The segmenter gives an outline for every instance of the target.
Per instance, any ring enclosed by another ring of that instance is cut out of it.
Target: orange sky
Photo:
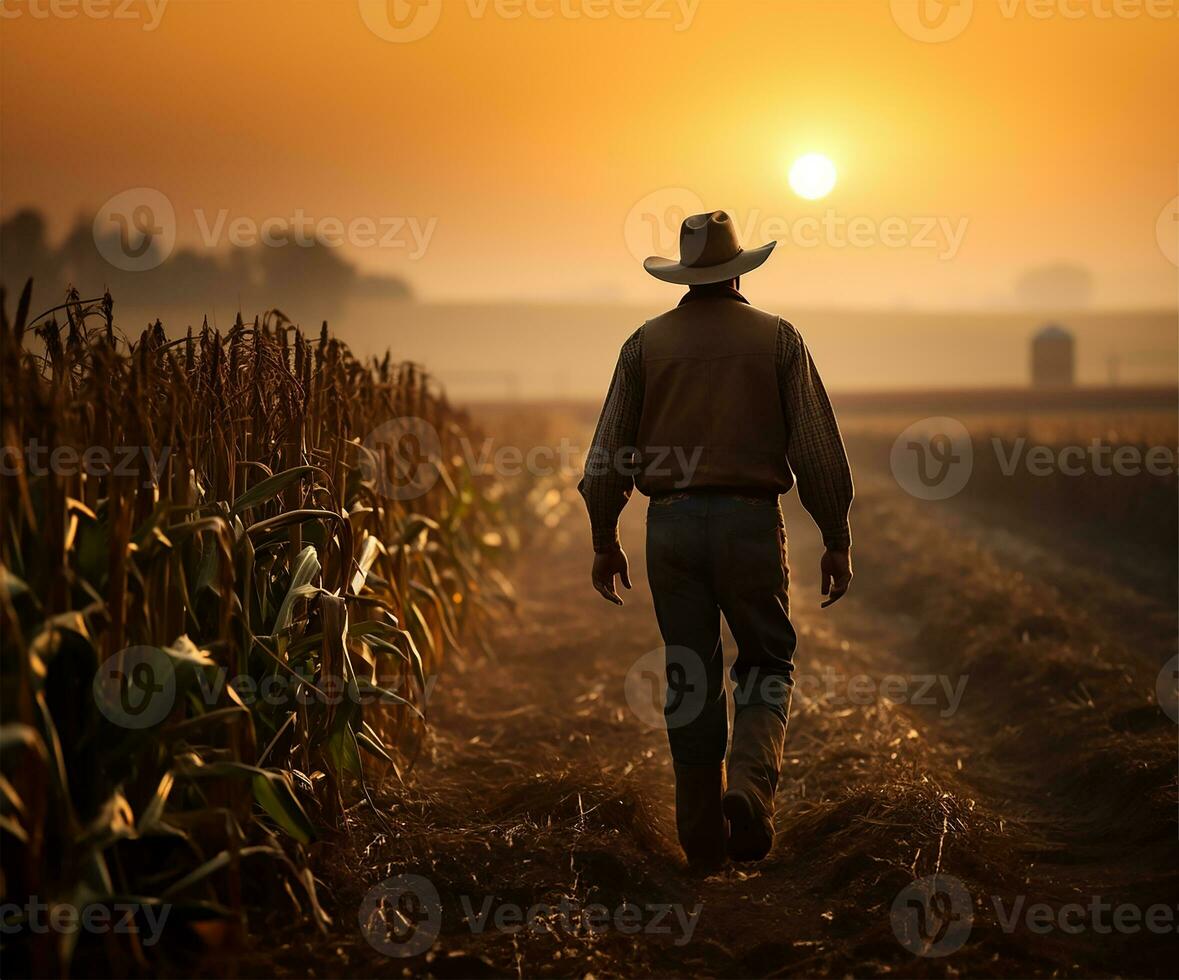
[[[666,290],[643,275],[634,254],[652,240],[651,225],[633,207],[650,194],[655,218],[672,214],[683,187],[709,208],[728,207],[751,232],[783,236],[758,295],[805,305],[980,306],[1010,302],[1013,281],[1027,267],[1064,260],[1092,269],[1098,305],[1175,305],[1178,277],[1158,241],[1155,224],[1179,188],[1179,134],[1173,101],[1179,88],[1179,2],[1165,0],[975,0],[969,22],[953,39],[931,44],[906,35],[886,0],[445,0],[438,23],[425,37],[404,44],[387,41],[366,26],[359,0],[168,0],[39,0],[3,0],[0,126],[3,212],[34,204],[51,214],[55,232],[126,188],[160,189],[175,206],[179,242],[200,244],[199,208],[206,221],[267,218],[408,219],[398,235],[405,247],[341,246],[363,267],[404,276],[427,299],[515,297],[650,299]],[[835,191],[822,202],[804,202],[791,193],[785,179],[790,160],[809,149],[829,154],[841,173]],[[820,232],[817,245],[793,223],[827,213],[860,223],[861,244],[840,245],[839,232]],[[90,2],[128,14],[134,19],[85,16]],[[912,239],[935,220],[934,246],[918,248]],[[956,250],[940,238],[939,228],[963,230]],[[879,241],[886,218],[899,241],[891,248]]]

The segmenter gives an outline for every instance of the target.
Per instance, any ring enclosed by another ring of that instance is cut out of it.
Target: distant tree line
[[[291,238],[286,246],[229,247],[215,251],[177,247],[158,267],[145,271],[125,271],[108,262],[96,244],[92,220],[79,216],[65,237],[55,245],[49,239],[46,217],[37,209],[21,209],[0,221],[0,281],[10,293],[18,292],[28,278],[34,279],[34,308],[54,306],[72,285],[84,297],[99,296],[106,290],[136,310],[213,310],[251,313],[278,302],[289,316],[329,320],[338,317],[350,299],[363,298],[394,301],[413,299],[408,283],[399,278],[363,274],[337,249],[319,242],[299,245]]]

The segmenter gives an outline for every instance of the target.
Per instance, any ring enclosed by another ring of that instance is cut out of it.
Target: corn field
[[[3,710],[2,820],[4,893],[73,906],[134,904],[140,917],[168,905],[167,939],[155,951],[144,947],[145,930],[79,938],[83,931],[22,931],[20,946],[5,945],[6,972],[63,973],[95,956],[114,974],[143,971],[157,957],[238,940],[249,930],[248,908],[284,908],[326,926],[310,861],[377,781],[400,779],[413,764],[425,726],[426,692],[444,657],[483,637],[480,625],[511,606],[510,587],[496,564],[514,545],[504,488],[466,463],[456,447],[470,425],[416,366],[384,360],[362,363],[326,330],[311,339],[276,311],[222,333],[207,326],[170,341],[159,322],[131,340],[116,328],[111,297],[86,302],[73,292],[64,305],[31,322],[27,286],[10,317],[6,302],[0,329],[0,361],[5,459],[0,489]],[[407,493],[404,430],[373,440],[409,417],[434,480]]]

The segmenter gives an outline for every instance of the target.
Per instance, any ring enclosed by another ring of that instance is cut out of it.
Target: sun
[[[825,197],[834,188],[837,177],[836,168],[829,158],[819,153],[807,153],[793,162],[789,174],[789,182],[792,189],[798,196],[808,200],[815,200]]]

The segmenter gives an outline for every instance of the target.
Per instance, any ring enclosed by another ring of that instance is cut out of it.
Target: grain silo
[[[1031,344],[1031,375],[1033,387],[1056,387],[1073,385],[1075,378],[1075,341],[1071,332],[1056,324],[1048,324],[1034,334]]]

